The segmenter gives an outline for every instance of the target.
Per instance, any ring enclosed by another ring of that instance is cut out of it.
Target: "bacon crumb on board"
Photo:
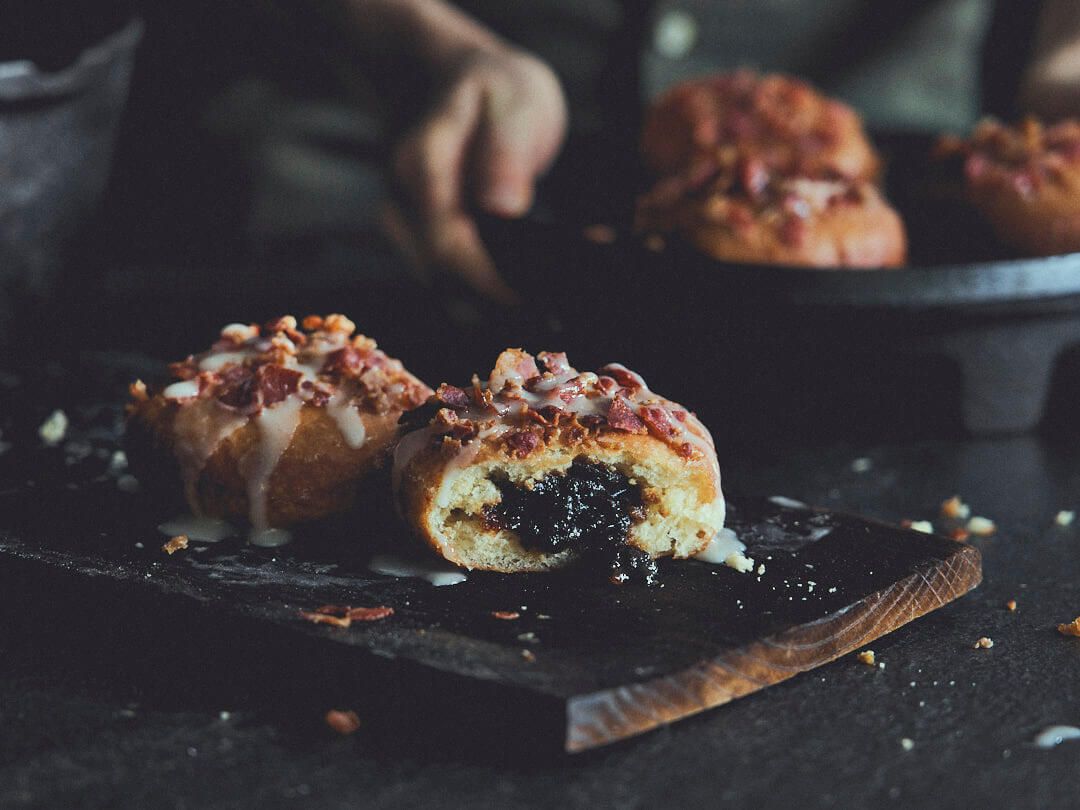
[[[1017,607],[1017,603],[1015,599],[1009,599],[1006,603],[1006,609],[1011,612],[1016,611]]]
[[[353,621],[378,621],[394,615],[394,608],[387,606],[365,607],[339,606],[335,605],[324,605],[312,611],[300,611],[300,616],[308,621],[317,624],[326,624],[347,629]]]
[[[988,637],[981,637],[975,642],[974,647],[976,649],[988,649],[993,647],[994,643],[992,639]]]
[[[958,520],[965,520],[970,517],[970,507],[961,500],[959,496],[955,495],[941,503],[941,515],[946,518]]]
[[[360,727],[360,721],[356,712],[349,710],[342,710],[330,709],[325,716],[325,722],[332,730],[342,735],[349,735],[355,733]]]
[[[490,615],[496,619],[508,621],[516,620],[520,617],[520,613],[516,611],[503,611],[492,611]]]
[[[1080,637],[1080,615],[1071,622],[1059,624],[1057,628],[1059,633],[1067,636]]]
[[[182,534],[174,536],[162,546],[162,550],[172,556],[176,551],[188,548],[189,539],[187,535]]]
[[[865,650],[858,653],[857,658],[860,663],[870,666],[875,666],[875,654],[873,650]]]

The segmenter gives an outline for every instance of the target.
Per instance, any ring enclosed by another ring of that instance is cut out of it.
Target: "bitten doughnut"
[[[772,171],[816,177],[842,177],[875,181],[881,163],[864,130],[859,116],[846,104],[824,96],[804,82],[784,75],[759,75],[746,71],[699,78],[677,84],[657,99],[647,112],[640,146],[647,166],[659,177],[681,171],[703,156],[712,161],[718,149],[730,153],[729,163],[737,159],[758,159]]]
[[[366,474],[382,460],[397,437],[400,414],[424,402],[432,391],[364,335],[354,335],[355,325],[343,315],[305,317],[302,328],[288,315],[264,326],[233,324],[222,329],[220,339],[207,351],[170,366],[178,381],[153,394],[141,380],[133,384],[128,414],[129,454],[141,477],[162,479],[161,470],[173,471],[165,479],[178,480],[194,515],[248,520],[252,543],[274,546],[288,539],[286,527],[349,509]]]
[[[856,268],[894,267],[905,263],[907,244],[903,221],[871,182],[857,180],[772,176],[762,162],[745,160],[736,171],[715,170],[684,173],[664,179],[639,199],[635,224],[638,232],[677,233],[709,256],[729,262],[763,263],[821,267]]]
[[[710,434],[700,421],[683,407],[651,392],[640,376],[615,363],[594,372],[577,372],[562,353],[542,353],[536,358],[519,349],[508,349],[500,355],[488,380],[463,388],[442,384],[428,404],[404,418],[410,427],[395,450],[393,475],[399,511],[411,528],[444,558],[462,567],[511,573],[557,569],[581,558],[603,568],[615,583],[636,577],[653,581],[657,556],[684,558],[702,551],[724,525],[725,507],[716,455]]]
[[[1048,127],[1031,117],[1012,127],[990,118],[982,121],[967,140],[946,137],[939,146],[939,154],[962,157],[966,195],[972,205],[988,220],[1002,242],[1035,256],[1080,251],[1080,121],[1070,119]]]

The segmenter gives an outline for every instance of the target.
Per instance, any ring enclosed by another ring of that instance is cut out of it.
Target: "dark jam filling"
[[[613,583],[621,584],[635,579],[651,585],[657,582],[658,571],[655,561],[646,553],[627,544],[630,526],[644,514],[640,490],[617,470],[606,465],[591,463],[577,459],[565,474],[553,473],[536,482],[531,489],[504,482],[495,482],[502,495],[501,503],[484,508],[485,520],[491,528],[513,530],[526,548],[552,554],[570,548],[578,550],[591,565],[605,571]]]

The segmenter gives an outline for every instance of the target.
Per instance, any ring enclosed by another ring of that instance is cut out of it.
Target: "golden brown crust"
[[[383,461],[397,436],[400,414],[424,400],[431,391],[363,335],[352,336],[354,326],[342,316],[308,317],[301,332],[292,318],[281,318],[264,328],[235,325],[226,328],[212,350],[172,366],[180,382],[152,394],[142,383],[134,383],[128,411],[128,442],[132,464],[153,488],[184,492],[189,508],[199,515],[248,520],[258,528],[282,528],[348,510],[355,501],[360,482]],[[276,430],[281,446],[276,453],[267,449],[268,436]],[[253,490],[266,495],[258,505],[250,501]]]
[[[711,437],[701,423],[682,407],[652,393],[638,375],[614,363],[595,372],[578,373],[561,354],[541,353],[539,369],[532,356],[513,348],[502,353],[486,386],[476,379],[469,390],[443,384],[426,409],[415,412],[409,420],[412,431],[404,435],[395,452],[394,477],[399,512],[415,533],[447,560],[466,567],[507,572],[548,570],[567,564],[577,550],[550,553],[524,548],[513,533],[489,524],[484,509],[501,501],[496,479],[526,487],[550,474],[564,474],[576,459],[617,469],[639,488],[643,512],[630,530],[628,543],[654,556],[688,556],[703,549],[723,524],[724,508],[719,471]]]
[[[966,195],[971,204],[987,219],[1003,242],[1029,254],[1044,255],[1080,251],[1080,120],[1066,120],[1052,126],[1045,126],[1035,118],[1028,118],[1011,126],[992,119],[983,120],[968,139],[944,138],[938,146],[938,155],[945,157],[959,157],[962,162]]]
[[[825,97],[805,82],[778,74],[760,76],[748,70],[685,81],[666,91],[649,109],[643,129],[641,149],[648,166],[657,176],[679,172],[703,155],[710,155],[720,147],[728,151],[732,160],[762,160],[771,171],[813,177],[844,177],[875,181],[881,164],[856,113],[844,103]]]

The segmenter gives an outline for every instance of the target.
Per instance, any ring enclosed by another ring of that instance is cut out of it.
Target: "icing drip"
[[[182,534],[188,536],[191,540],[210,543],[217,542],[237,534],[235,528],[225,521],[220,519],[190,515],[184,515],[158,525],[158,530],[163,534],[170,537]]]
[[[347,446],[354,449],[359,449],[366,441],[366,429],[359,410],[339,391],[330,398],[326,405],[328,415],[335,421],[342,436]]]
[[[373,572],[384,575],[403,578],[418,578],[423,579],[435,586],[444,586],[458,584],[467,580],[467,575],[463,571],[431,563],[417,561],[386,555],[377,555],[370,560],[368,568]]]
[[[196,516],[199,512],[195,488],[203,468],[220,444],[247,422],[247,417],[222,408],[212,401],[200,400],[187,404],[177,410],[174,423],[174,431],[176,436],[175,453],[179,462],[186,500]]]
[[[732,530],[724,528],[715,535],[705,549],[693,556],[697,559],[710,564],[724,564],[742,573],[752,570],[754,564],[754,560],[745,556],[746,545],[740,541]]]
[[[291,396],[273,406],[263,408],[255,418],[260,439],[240,463],[240,469],[246,480],[249,509],[249,516],[252,532],[249,538],[253,543],[267,545],[279,545],[288,541],[277,536],[268,536],[269,524],[267,510],[267,499],[271,477],[290,442],[300,421],[300,412],[304,402],[297,397]]]

